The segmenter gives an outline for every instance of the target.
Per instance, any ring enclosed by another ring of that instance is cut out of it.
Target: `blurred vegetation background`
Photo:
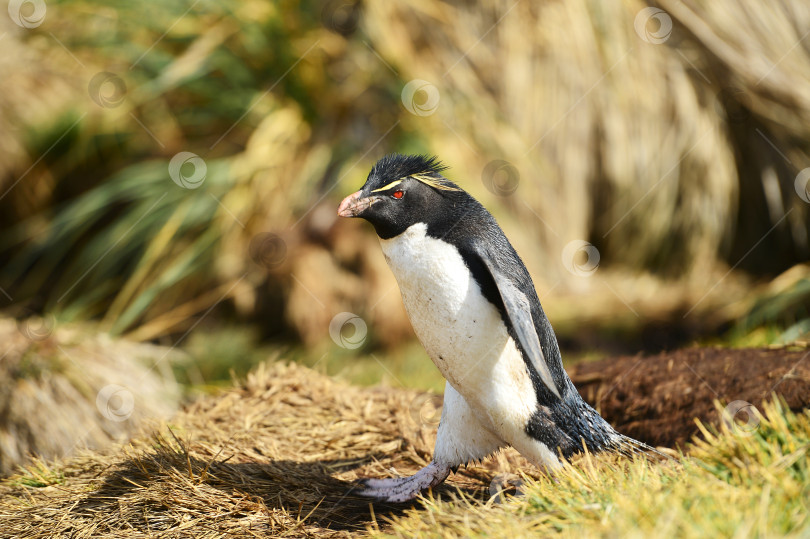
[[[662,0],[654,8],[638,1],[444,2],[206,0],[157,2],[49,0],[43,19],[30,1],[0,21],[0,287],[3,312],[25,324],[32,317],[186,351],[187,358],[174,361],[180,381],[195,387],[214,385],[279,352],[359,383],[388,382],[441,390],[442,380],[414,341],[398,292],[369,225],[335,218],[337,201],[361,186],[372,164],[389,151],[435,153],[451,167],[448,174],[494,213],[532,272],[540,296],[569,358],[669,348],[692,342],[755,344],[801,340],[810,330],[810,195],[810,5],[805,1]],[[345,323],[330,335],[330,324],[342,312],[355,313],[363,323]]]

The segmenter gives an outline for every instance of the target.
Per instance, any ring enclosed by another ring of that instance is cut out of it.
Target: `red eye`
[[[402,190],[398,190],[393,192],[392,196],[397,199],[401,199],[404,195],[404,193]]]

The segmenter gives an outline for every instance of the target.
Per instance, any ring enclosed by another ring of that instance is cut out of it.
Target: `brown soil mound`
[[[715,424],[721,419],[713,401],[719,400],[729,413],[725,417],[747,422],[747,402],[761,410],[763,401],[769,400],[772,393],[780,395],[793,411],[810,407],[810,349],[740,349],[692,348],[647,357],[635,356],[604,359],[596,362],[577,364],[568,371],[583,397],[622,433],[656,446],[681,446],[699,432],[694,419]]]

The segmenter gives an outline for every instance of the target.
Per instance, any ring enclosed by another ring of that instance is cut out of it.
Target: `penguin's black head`
[[[464,192],[440,174],[447,168],[439,162],[437,158],[420,155],[407,155],[393,154],[384,157],[375,164],[361,190],[345,198],[339,206],[338,215],[345,217],[359,217],[371,222],[380,238],[386,239],[396,236],[412,225],[420,222],[429,223],[433,220],[442,218],[458,198]]]

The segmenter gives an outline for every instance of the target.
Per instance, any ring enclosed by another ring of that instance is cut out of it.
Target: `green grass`
[[[39,459],[34,459],[32,463],[22,468],[19,475],[12,481],[12,484],[33,488],[41,488],[64,483],[64,474],[59,470],[49,466],[43,461]]]
[[[183,384],[198,390],[215,390],[230,386],[233,379],[242,379],[255,365],[277,353],[259,341],[258,329],[246,325],[240,326],[226,326],[204,329],[192,332],[182,346],[188,357],[186,361],[174,365],[176,378]]]
[[[810,528],[810,411],[796,416],[777,405],[768,406],[755,432],[747,432],[725,429],[720,433],[703,430],[706,437],[678,464],[652,464],[642,459],[631,462],[585,457],[552,478],[527,479],[524,495],[507,498],[506,503],[486,502],[464,499],[426,501],[424,509],[416,509],[394,520],[391,535],[402,537],[510,537],[545,536],[553,533],[579,537],[765,537],[785,536],[808,537]]]
[[[407,388],[443,393],[445,385],[445,381],[418,341],[413,340],[404,343],[394,350],[361,350],[359,354],[352,350],[346,350],[336,347],[329,347],[319,359],[317,366],[310,359],[302,361],[306,365],[315,368],[326,374],[346,381],[354,385],[369,386],[381,384],[387,386]]]

